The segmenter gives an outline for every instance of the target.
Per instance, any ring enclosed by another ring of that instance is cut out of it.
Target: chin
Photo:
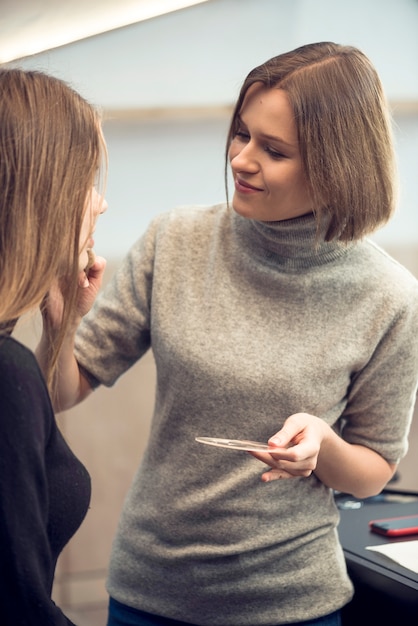
[[[252,219],[260,219],[254,212],[250,207],[244,205],[240,202],[233,199],[231,205],[234,211],[239,215],[245,218]]]

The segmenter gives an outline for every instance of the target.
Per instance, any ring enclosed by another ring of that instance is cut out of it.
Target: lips
[[[235,187],[238,192],[244,193],[248,193],[259,192],[263,190],[250,184],[241,178],[236,176],[235,181]]]

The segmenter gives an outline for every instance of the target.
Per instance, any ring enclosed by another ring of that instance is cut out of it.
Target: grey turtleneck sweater
[[[394,463],[406,452],[406,435],[415,398],[418,369],[418,283],[412,275],[369,240],[353,244],[319,242],[315,247],[315,223],[312,215],[275,223],[262,223],[242,218],[224,205],[176,209],[155,219],[144,236],[138,241],[80,329],[76,353],[80,364],[102,384],[110,385],[151,347],[157,367],[157,395],[149,443],[125,503],[112,553],[108,589],[116,600],[142,610],[200,626],[267,626],[312,619],[336,610],[351,598],[352,592],[336,530],[338,515],[332,492],[314,476],[262,483],[260,476],[266,467],[246,452],[217,449],[194,442],[196,436],[268,440],[294,412],[310,412],[336,428],[347,441],[372,448]]]

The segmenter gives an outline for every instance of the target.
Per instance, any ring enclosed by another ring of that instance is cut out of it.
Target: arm
[[[51,395],[55,412],[58,413],[70,408],[85,399],[91,393],[92,388],[87,380],[80,371],[77,360],[74,355],[74,349],[75,335],[76,327],[72,332],[68,334],[61,349],[58,365],[59,376],[56,376],[56,384]],[[41,369],[44,369],[48,352],[48,344],[50,340],[45,332],[44,332],[36,350],[36,356]]]
[[[277,447],[277,454],[263,453],[250,453],[273,469],[262,474],[262,480],[266,482],[281,478],[289,478],[297,476],[308,476],[313,472],[327,487],[363,498],[379,493],[393,475],[396,468],[396,464],[390,464],[381,455],[362,445],[352,444],[345,441],[324,421],[314,416],[302,412],[289,417],[281,430],[269,440],[269,444]]]
[[[272,467],[272,471],[263,474],[264,481],[293,476],[308,476],[313,472],[327,487],[362,498],[369,497],[380,492],[391,478],[397,467],[396,462],[406,452],[408,432],[416,396],[418,364],[418,342],[416,336],[418,320],[418,294],[415,282],[404,286],[402,296],[405,300],[398,309],[394,307],[394,312],[371,357],[364,368],[350,375],[351,384],[347,391],[347,402],[340,418],[341,436],[324,420],[306,413],[297,413],[287,418],[282,429],[270,438],[270,444],[281,447],[275,455],[265,454],[256,456]]]
[[[57,370],[60,374],[56,378],[52,401],[55,411],[59,412],[69,408],[80,402],[91,393],[92,388],[81,372],[74,354],[75,333],[82,318],[89,311],[101,286],[106,263],[105,259],[97,256],[95,262],[89,271],[88,280],[83,271],[80,276],[79,298],[72,325],[67,334],[60,353]],[[58,285],[55,285],[48,294],[43,312],[43,331],[41,339],[35,353],[41,369],[45,371],[49,350],[50,342],[54,340],[54,336],[60,327],[62,310],[62,297]]]

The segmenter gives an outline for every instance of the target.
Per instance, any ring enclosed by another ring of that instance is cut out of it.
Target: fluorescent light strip
[[[13,4],[17,17],[12,12],[8,21],[6,12],[0,22],[0,48],[0,63],[4,63],[36,54],[92,36],[205,2],[208,0],[133,0],[123,3],[112,0],[108,5],[104,2],[98,4],[94,2],[90,7],[88,2],[83,2],[79,12],[75,3],[64,3],[57,12],[54,5],[47,4],[44,9],[40,6],[28,5],[33,8],[32,20],[28,11],[23,10],[19,2]],[[10,23],[9,32],[4,32],[6,23]]]

